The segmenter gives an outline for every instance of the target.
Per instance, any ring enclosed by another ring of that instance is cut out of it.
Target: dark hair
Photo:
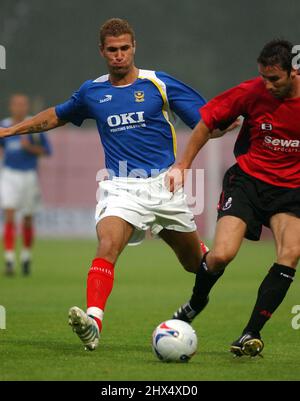
[[[293,44],[287,40],[281,39],[274,39],[266,44],[262,50],[257,60],[257,62],[265,67],[268,66],[273,66],[279,64],[282,69],[290,73],[292,69],[292,60],[294,56],[292,53]]]
[[[100,31],[100,42],[101,46],[104,46],[106,36],[112,36],[116,37],[125,34],[130,34],[132,39],[132,43],[134,43],[135,38],[135,34],[133,29],[132,28],[129,24],[127,20],[122,19],[118,18],[112,18],[108,20],[101,26]]]

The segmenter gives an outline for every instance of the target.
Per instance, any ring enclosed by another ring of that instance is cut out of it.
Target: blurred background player
[[[164,184],[165,171],[175,162],[176,148],[176,137],[174,128],[170,120],[170,111],[175,112],[191,129],[197,124],[200,118],[199,108],[206,104],[201,95],[191,88],[165,73],[139,69],[134,64],[136,45],[134,32],[126,20],[110,19],[102,27],[100,33],[100,51],[106,62],[109,74],[103,75],[94,80],[88,80],[72,96],[67,102],[42,112],[27,122],[18,125],[8,130],[0,130],[2,136],[48,130],[70,122],[80,127],[84,120],[90,118],[96,120],[105,154],[106,166],[111,174],[111,179],[100,182],[100,200],[96,209],[96,220],[99,245],[88,274],[87,287],[87,313],[75,306],[69,310],[69,323],[82,341],[86,349],[93,350],[98,346],[106,302],[113,288],[115,265],[120,254],[128,243],[139,243],[144,239],[146,230],[150,228],[153,234],[158,235],[173,249],[182,265],[189,272],[197,272],[206,247],[201,245],[193,215],[188,207],[184,193],[180,191],[174,195],[170,193]]]
[[[0,194],[1,204],[4,214],[3,241],[5,265],[5,273],[8,275],[13,275],[15,271],[16,258],[15,254],[16,224],[16,212],[20,211],[22,215],[21,229],[23,246],[21,251],[20,258],[23,274],[26,275],[30,273],[31,255],[34,235],[33,218],[39,204],[40,198],[40,194],[37,170],[39,157],[45,155],[50,155],[51,151],[50,145],[44,133],[37,133],[21,137],[15,136],[0,139],[0,144],[3,150],[3,165],[0,184]],[[29,98],[23,94],[15,94],[10,97],[9,106],[10,117],[0,122],[0,126],[7,127],[20,123],[28,117],[30,106]]]
[[[284,40],[273,40],[265,45],[258,58],[258,66],[260,77],[247,81],[217,96],[201,109],[202,120],[195,128],[181,160],[174,168],[175,174],[170,170],[171,191],[181,185],[184,169],[189,168],[197,153],[207,141],[210,131],[223,126],[241,115],[245,117],[234,151],[237,163],[228,170],[224,176],[223,187],[218,208],[218,221],[212,249],[203,258],[196,280],[191,299],[176,311],[173,317],[190,322],[201,312],[207,303],[210,290],[222,275],[226,266],[231,262],[238,252],[244,237],[257,242],[260,238],[263,225],[270,228],[275,242],[277,258],[259,288],[256,302],[251,316],[240,337],[232,343],[230,350],[237,356],[247,355],[255,356],[260,354],[264,346],[259,333],[283,300],[293,280],[300,257],[300,80],[297,67],[292,65],[292,44]]]

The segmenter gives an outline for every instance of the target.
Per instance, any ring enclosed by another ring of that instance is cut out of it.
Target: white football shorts
[[[112,216],[116,216],[121,218],[134,226],[135,230],[128,244],[136,245],[142,242],[145,237],[147,229],[150,229],[153,236],[157,236],[162,229],[166,229],[181,232],[194,232],[197,228],[194,220],[194,216],[187,205],[186,196],[182,188],[172,194],[167,188],[164,181],[166,173],[163,173],[154,178],[137,178],[115,177],[111,180],[100,181],[97,193],[97,198],[98,202],[95,214],[96,224],[105,217]]]
[[[0,184],[0,200],[2,209],[10,209],[21,210],[24,215],[32,215],[37,211],[40,205],[40,199],[41,201],[39,186],[37,172],[32,170],[26,171],[17,170],[4,167],[2,170]]]

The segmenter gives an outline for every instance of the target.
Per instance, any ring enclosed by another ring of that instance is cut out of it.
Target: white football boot
[[[69,324],[73,330],[78,336],[82,342],[86,350],[93,351],[98,347],[100,335],[98,326],[95,320],[79,308],[75,306],[69,309]]]

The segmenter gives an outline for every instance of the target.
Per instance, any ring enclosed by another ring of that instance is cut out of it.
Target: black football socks
[[[189,303],[192,309],[197,312],[201,311],[206,305],[208,301],[208,296],[211,289],[218,280],[223,274],[225,269],[222,270],[216,273],[212,273],[208,271],[208,266],[207,268],[206,259],[208,252],[203,256],[200,266],[200,270],[196,274],[195,284],[193,289],[193,293]]]
[[[259,333],[265,324],[270,318],[274,312],[282,302],[294,278],[295,273],[295,269],[280,264],[274,263],[261,285],[258,291],[257,299],[250,319],[242,334],[249,332],[259,335]]]

